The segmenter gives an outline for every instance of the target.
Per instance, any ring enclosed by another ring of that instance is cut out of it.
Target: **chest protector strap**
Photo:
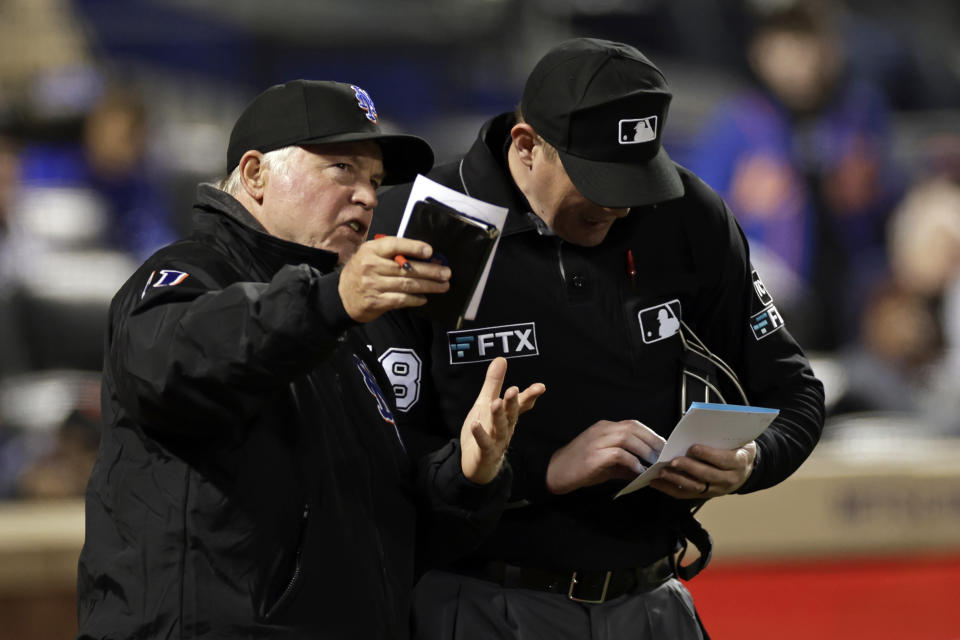
[[[683,344],[681,383],[681,416],[689,407],[691,402],[707,402],[728,403],[729,389],[734,389],[737,395],[732,400],[748,405],[748,399],[736,374],[723,360],[711,352],[686,323],[681,321],[679,333]],[[706,567],[712,557],[712,538],[694,516],[702,504],[702,500],[689,512],[680,517],[676,527],[681,549],[675,557],[674,569],[677,576],[684,580],[690,580]],[[687,566],[681,565],[689,543],[693,544],[701,555]]]

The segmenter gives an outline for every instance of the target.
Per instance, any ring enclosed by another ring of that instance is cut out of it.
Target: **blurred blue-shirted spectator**
[[[861,306],[872,287],[885,273],[884,223],[900,192],[900,178],[889,162],[888,107],[881,92],[845,72],[842,48],[821,5],[797,2],[761,17],[748,45],[748,60],[757,86],[722,105],[697,140],[690,167],[724,196],[750,240],[755,263],[761,271],[800,340],[812,350],[836,350],[856,336]]]
[[[105,247],[126,252],[139,259],[143,259],[159,247],[175,239],[175,230],[167,197],[160,177],[147,161],[147,110],[138,94],[129,88],[114,88],[106,91],[85,116],[80,140],[68,143],[50,144],[33,143],[24,147],[20,155],[22,183],[24,187],[80,188],[94,198],[105,217],[101,240]]]

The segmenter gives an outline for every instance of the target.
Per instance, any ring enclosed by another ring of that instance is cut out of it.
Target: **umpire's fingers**
[[[508,438],[510,430],[516,425],[520,411],[519,402],[519,390],[516,386],[512,386],[507,389],[503,396],[503,402],[505,409],[505,416],[508,433]]]
[[[546,386],[542,383],[534,383],[518,395],[519,411],[521,414],[533,408],[537,399],[546,392]]]
[[[506,374],[507,366],[506,358],[498,357],[492,361],[488,367],[483,385],[477,399],[490,402],[499,397]]]

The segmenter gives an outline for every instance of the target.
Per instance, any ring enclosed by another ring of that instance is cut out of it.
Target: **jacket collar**
[[[481,128],[478,138],[461,161],[459,169],[461,182],[467,195],[501,206],[506,207],[509,211],[503,231],[504,235],[520,232],[537,228],[536,219],[526,199],[514,183],[506,163],[506,146],[509,140],[509,132],[515,121],[514,115],[508,112],[499,115],[487,121]]]
[[[235,229],[235,234],[249,251],[251,258],[264,266],[271,275],[287,264],[307,264],[324,273],[332,272],[337,267],[338,255],[334,252],[309,247],[270,235],[246,208],[232,196],[210,184],[199,184],[195,209],[201,212],[218,216],[219,220],[228,224]]]

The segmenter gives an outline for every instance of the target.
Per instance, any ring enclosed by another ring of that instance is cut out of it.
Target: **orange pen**
[[[412,266],[404,255],[399,254],[394,256],[393,260],[400,266],[405,270],[410,270]],[[385,234],[375,234],[374,238],[379,239],[387,236]]]

